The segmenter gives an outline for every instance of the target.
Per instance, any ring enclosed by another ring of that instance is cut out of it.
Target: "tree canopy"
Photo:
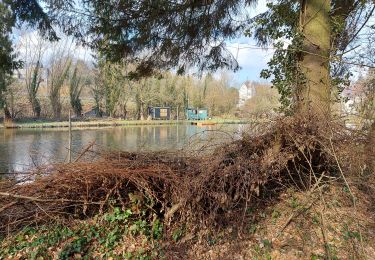
[[[316,79],[322,82],[320,88],[315,91],[317,97],[323,92],[326,100],[330,93],[327,89],[333,84],[339,85],[348,78],[347,64],[343,58],[374,10],[374,0],[302,0],[278,0],[270,2],[266,12],[252,19],[245,13],[257,0],[159,0],[155,1],[123,0],[34,0],[30,1],[22,0],[11,1],[7,0],[7,4],[11,10],[15,21],[26,22],[39,29],[50,39],[58,39],[52,26],[57,25],[66,33],[74,36],[83,43],[99,52],[106,60],[115,61],[125,60],[137,65],[137,69],[128,76],[132,77],[149,76],[156,70],[176,68],[178,73],[184,73],[188,67],[193,67],[200,71],[214,71],[220,68],[236,70],[240,67],[235,58],[226,48],[226,42],[246,33],[254,35],[260,45],[265,46],[273,43],[276,50],[267,70],[263,70],[262,77],[272,78],[273,84],[280,92],[285,106],[289,106],[292,101],[307,100],[307,83],[315,81],[311,78],[323,74],[333,78],[328,80]],[[280,39],[289,42],[288,48]],[[320,60],[315,58],[321,56]]]
[[[4,107],[4,94],[6,87],[9,83],[9,77],[11,74],[13,69],[16,67],[17,63],[15,60],[15,56],[13,52],[12,43],[10,38],[10,34],[15,23],[11,12],[6,4],[1,2],[0,5],[0,47],[1,45],[0,52],[0,108]]]
[[[174,0],[140,1],[136,0],[106,1],[99,0],[85,1],[68,0],[64,1],[49,0],[45,2],[51,16],[67,32],[74,35],[90,46],[98,50],[109,59],[117,61],[123,57],[138,64],[137,74],[141,75],[148,75],[155,69],[162,69],[177,68],[179,72],[184,72],[187,67],[196,66],[200,71],[205,70],[213,71],[223,67],[236,70],[240,67],[233,56],[225,47],[225,41],[243,34],[246,19],[245,8],[255,3],[255,0],[208,0],[202,1],[188,0]]]

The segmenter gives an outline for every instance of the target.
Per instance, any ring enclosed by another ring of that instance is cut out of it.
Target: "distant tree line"
[[[105,116],[138,119],[146,119],[148,106],[168,106],[172,108],[172,115],[176,116],[177,111],[182,115],[185,108],[190,107],[208,108],[211,115],[223,115],[235,113],[238,97],[238,90],[230,86],[231,79],[229,74],[224,72],[215,77],[209,74],[199,77],[186,75],[182,76],[172,72],[160,71],[151,77],[135,78],[131,76],[136,68],[136,64],[129,64],[124,61],[114,62],[108,61],[99,54],[88,60],[83,59],[76,53],[83,49],[75,45],[71,38],[65,38],[57,42],[50,43],[35,33],[25,33],[20,38],[16,48],[20,50],[18,57],[22,60],[22,66],[17,68],[6,89],[4,97],[4,101],[9,109],[9,117],[14,118],[28,117],[33,118],[47,118],[57,120],[67,116],[69,109],[73,112],[77,118],[82,116],[84,112],[94,110],[97,117]]]
[[[215,115],[234,114],[238,100],[238,90],[230,86],[229,78],[228,74],[222,73],[217,79],[209,74],[199,78],[192,76],[182,76],[172,72],[162,71],[155,75],[139,79],[133,79],[130,74],[135,70],[135,65],[122,62],[112,63],[99,58],[94,70],[95,78],[95,83],[91,85],[91,94],[95,102],[95,108],[99,115],[103,110],[108,116],[116,117],[142,119],[146,119],[148,107],[155,106],[167,106],[172,108],[174,116],[178,110],[182,114],[185,108],[190,107],[208,108],[211,115]]]

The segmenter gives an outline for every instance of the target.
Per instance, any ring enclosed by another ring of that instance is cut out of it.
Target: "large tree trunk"
[[[304,37],[301,55],[300,65],[305,81],[299,87],[296,94],[297,106],[297,111],[302,113],[311,112],[315,114],[325,115],[329,115],[330,109],[330,82],[329,59],[331,38],[330,19],[330,0],[302,0],[300,18],[300,30]]]
[[[367,143],[365,149],[365,153],[367,156],[367,161],[366,163],[371,171],[374,173],[375,173],[375,122],[373,122],[369,131],[369,133],[367,139]]]

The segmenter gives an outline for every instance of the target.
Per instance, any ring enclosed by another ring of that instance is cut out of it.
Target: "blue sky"
[[[233,86],[237,86],[241,84],[246,80],[259,81],[266,81],[260,78],[260,74],[261,70],[267,68],[267,63],[273,55],[273,50],[269,49],[265,50],[256,46],[256,43],[254,39],[247,37],[243,36],[227,43],[228,48],[232,53],[236,57],[241,69],[235,73],[232,73],[233,81]],[[267,9],[266,5],[268,1],[260,0],[255,8],[248,8],[247,13],[252,17],[256,15],[266,11]]]
[[[265,80],[260,78],[260,74],[261,70],[267,68],[267,63],[273,55],[273,49],[264,49],[257,47],[255,41],[250,38],[243,37],[235,41],[228,43],[228,48],[232,53],[236,57],[241,69],[235,73],[233,73],[233,78],[237,83],[241,83],[247,80],[258,81],[263,81]]]

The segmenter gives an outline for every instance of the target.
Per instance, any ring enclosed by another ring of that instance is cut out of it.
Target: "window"
[[[168,115],[168,109],[164,108],[161,108],[160,111],[160,117],[167,117]]]

